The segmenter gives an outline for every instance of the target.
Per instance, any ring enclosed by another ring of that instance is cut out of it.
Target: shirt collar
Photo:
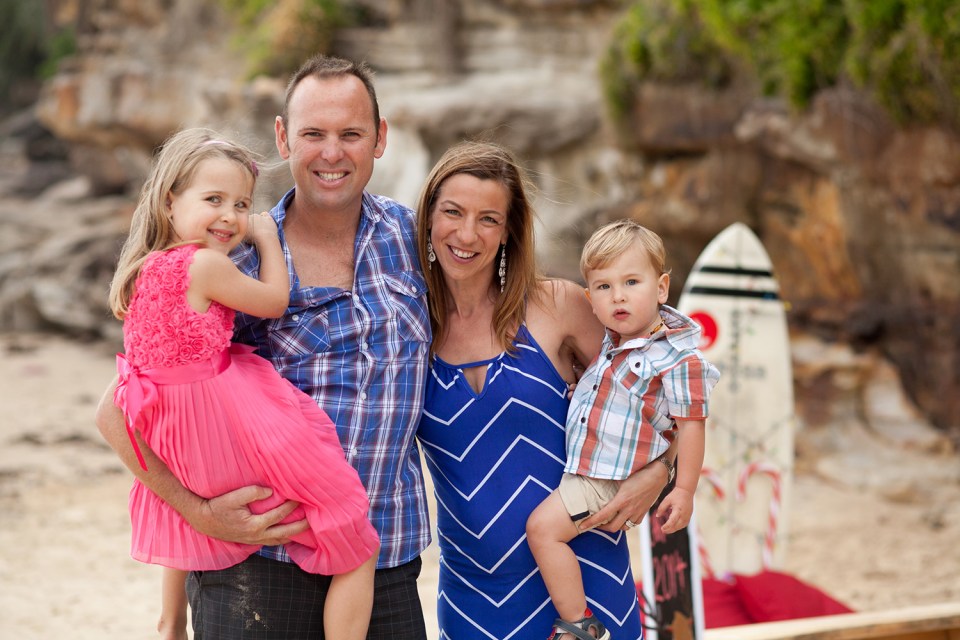
[[[700,339],[701,327],[694,321],[674,308],[664,304],[660,306],[660,315],[665,325],[649,337],[633,339],[614,347],[614,340],[619,338],[616,333],[607,329],[602,350],[614,352],[641,347],[660,339],[665,339],[677,350],[697,349]]]
[[[364,190],[362,195],[361,212],[361,221],[367,220],[371,224],[375,224],[381,220],[384,214],[384,209],[380,202],[372,195]],[[294,187],[287,191],[277,204],[271,211],[271,213],[281,230],[287,214],[287,210],[295,195],[296,188]]]

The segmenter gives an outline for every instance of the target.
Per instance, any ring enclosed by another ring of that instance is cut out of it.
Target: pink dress
[[[187,303],[188,270],[199,245],[188,245],[150,254],[142,267],[123,327],[125,354],[118,355],[119,382],[114,401],[125,413],[128,429],[134,429],[186,487],[202,497],[214,497],[246,485],[268,486],[275,491],[269,499],[250,505],[258,514],[291,499],[302,503],[285,521],[307,518],[311,527],[286,546],[291,558],[307,572],[329,575],[343,573],[359,566],[375,552],[380,541],[367,517],[368,499],[355,469],[347,463],[333,424],[313,400],[279,375],[269,362],[252,353],[251,347],[230,344],[235,311],[213,302],[206,313],[195,312]],[[212,570],[233,566],[257,550],[259,546],[225,542],[197,533],[175,510],[136,480],[129,501],[132,524],[132,556],[139,561],[187,570]]]

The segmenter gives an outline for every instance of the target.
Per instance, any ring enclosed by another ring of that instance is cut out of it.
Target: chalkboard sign
[[[670,482],[639,526],[643,569],[642,588],[642,608],[646,640],[703,640],[704,634],[702,588],[696,540],[696,527],[695,514],[686,528],[669,535],[663,533],[660,522],[654,515],[664,496],[672,490],[675,483]]]

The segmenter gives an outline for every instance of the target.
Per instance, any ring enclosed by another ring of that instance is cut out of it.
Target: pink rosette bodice
[[[233,331],[234,311],[214,301],[204,313],[196,312],[187,301],[186,292],[190,282],[189,268],[200,245],[190,244],[150,254],[142,266],[123,326],[125,356],[130,365],[139,369],[148,369],[177,366],[207,360],[229,347]]]

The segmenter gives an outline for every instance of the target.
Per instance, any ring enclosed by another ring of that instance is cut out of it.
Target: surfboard
[[[686,528],[669,535],[662,533],[659,520],[654,515],[663,499],[675,486],[675,480],[668,484],[647,514],[639,527],[642,573],[639,591],[645,640],[700,640],[704,638],[704,616],[701,577],[697,552],[696,513]]]
[[[703,326],[700,350],[721,371],[721,378],[710,397],[704,464],[695,504],[701,573],[706,577],[720,577],[726,573],[752,575],[763,569],[782,568],[787,546],[787,513],[793,474],[794,444],[794,407],[792,369],[785,309],[769,256],[757,236],[743,223],[733,223],[715,237],[697,259],[681,293],[677,308]]]

